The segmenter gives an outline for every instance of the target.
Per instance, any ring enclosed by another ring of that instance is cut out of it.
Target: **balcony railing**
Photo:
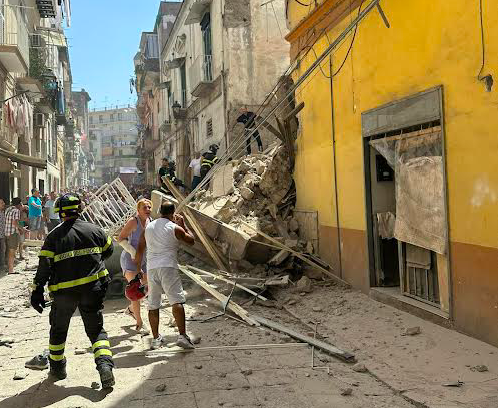
[[[6,5],[0,8],[0,46],[5,46],[16,47],[23,61],[19,64],[14,63],[8,64],[7,68],[13,72],[25,72],[29,67],[29,34],[26,19],[23,15],[25,11],[18,7],[11,7]],[[9,53],[6,49],[4,52]]]
[[[195,60],[189,70],[191,88],[191,92],[193,96],[202,96],[206,91],[210,89],[213,82],[213,72],[212,55],[199,55]]]

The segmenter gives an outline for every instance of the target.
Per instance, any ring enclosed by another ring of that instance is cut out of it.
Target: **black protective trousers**
[[[83,321],[86,333],[91,343],[97,368],[104,365],[114,366],[107,334],[103,326],[103,303],[105,292],[99,290],[95,292],[85,284],[84,287],[61,290],[54,293],[50,314],[50,324],[49,359],[51,366],[65,365],[66,361],[64,354],[66,340],[71,318],[78,308]]]
[[[263,146],[261,138],[259,133],[257,130],[251,135],[253,136],[249,136],[250,134],[253,130],[249,128],[245,130],[246,134],[245,133],[246,141],[246,150],[248,155],[252,154],[251,153],[251,140],[253,137],[256,141],[258,146],[258,151],[261,152],[263,151]]]

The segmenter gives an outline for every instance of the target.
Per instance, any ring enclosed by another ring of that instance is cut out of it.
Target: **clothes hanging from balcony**
[[[23,135],[26,142],[30,144],[33,134],[33,106],[25,96],[21,95],[20,97],[11,99],[4,104],[4,116],[5,124],[12,130],[19,135]]]

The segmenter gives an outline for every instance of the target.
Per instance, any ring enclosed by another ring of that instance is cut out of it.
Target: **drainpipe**
[[[337,238],[337,242],[339,261],[339,266],[340,278],[343,279],[342,254],[341,238],[340,225],[339,213],[338,192],[337,183],[336,148],[335,127],[334,108],[333,79],[332,60],[332,56],[329,56],[330,87],[331,101],[332,138],[333,146],[333,160],[334,182],[335,203],[336,211]]]
[[[227,91],[225,63],[225,27],[224,20],[225,0],[222,0],[221,3],[222,31],[222,68],[221,72],[222,84],[223,104],[225,125],[224,136],[226,149],[228,150],[229,144],[228,129],[229,125],[228,120],[228,112],[227,108],[228,104],[227,95]]]

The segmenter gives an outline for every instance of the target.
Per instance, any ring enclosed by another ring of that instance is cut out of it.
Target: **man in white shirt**
[[[160,348],[164,338],[159,333],[159,311],[161,304],[161,293],[165,293],[172,307],[172,311],[179,333],[177,345],[185,349],[194,349],[193,345],[186,333],[185,314],[183,305],[186,301],[178,268],[177,256],[178,246],[180,241],[192,246],[195,241],[193,234],[188,230],[181,215],[175,213],[175,205],[170,202],[164,202],[161,206],[160,211],[161,217],[149,223],[141,237],[135,258],[136,265],[141,265],[145,247],[147,248],[147,277],[148,291],[149,321],[153,336],[152,349]]]
[[[50,199],[46,201],[45,206],[47,221],[47,225],[49,233],[52,230],[61,223],[61,221],[58,213],[55,213],[54,209],[56,200],[57,197],[55,192],[51,192],[50,195]]]
[[[192,180],[192,190],[195,189],[200,182],[201,180],[201,156],[199,152],[197,152],[194,157],[191,161],[189,166],[192,170],[193,179]]]

